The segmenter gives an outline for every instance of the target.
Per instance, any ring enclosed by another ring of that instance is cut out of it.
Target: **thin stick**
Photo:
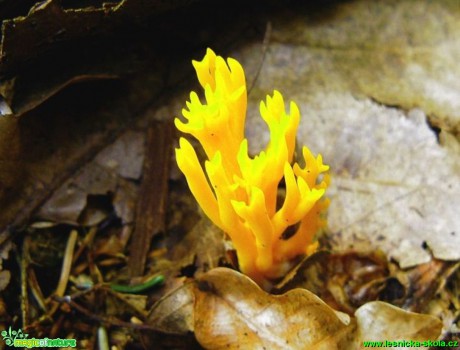
[[[84,238],[80,246],[74,255],[73,260],[74,264],[76,261],[80,256],[86,247],[90,246],[91,245],[96,234],[98,230],[98,226],[94,226],[89,229],[89,231]]]
[[[145,324],[137,324],[123,321],[116,318],[112,317],[101,316],[94,313],[77,303],[71,300],[71,298],[67,296],[65,297],[59,297],[55,296],[53,299],[61,303],[63,302],[66,303],[73,308],[88,317],[99,322],[102,322],[114,326],[131,328],[145,330],[151,330],[156,331],[155,327]]]
[[[250,94],[254,87],[257,81],[263,65],[265,59],[269,44],[272,30],[272,25],[270,21],[268,21],[266,25],[266,28],[263,41],[262,44],[262,54],[260,63],[258,67],[258,69],[254,77],[250,87],[248,90],[248,95]]]
[[[27,273],[29,261],[29,256],[30,236],[26,236],[23,245],[23,252],[20,260],[21,278],[21,305],[22,323],[23,327],[27,326],[29,322],[29,314],[28,291],[28,285],[27,278],[28,274]]]
[[[29,279],[28,280],[30,289],[39,307],[46,313],[47,311],[46,302],[42,292],[36,276],[35,272],[32,268],[28,268],[28,275]]]
[[[72,230],[70,234],[68,239],[64,258],[59,281],[58,285],[56,289],[55,295],[59,296],[63,296],[66,289],[67,285],[72,264],[74,250],[78,234],[76,230]]]

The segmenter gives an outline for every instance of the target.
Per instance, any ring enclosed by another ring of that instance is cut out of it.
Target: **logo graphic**
[[[47,347],[58,347],[62,348],[69,347],[76,347],[76,339],[66,339],[56,338],[52,339],[48,338],[28,338],[28,334],[24,333],[21,328],[18,331],[14,330],[10,326],[8,330],[4,330],[0,333],[3,338],[3,340],[7,346],[22,347],[22,348]]]
[[[28,338],[28,334],[24,333],[23,333],[22,329],[17,330],[19,331],[13,330],[12,331],[11,325],[8,330],[9,331],[4,330],[0,333],[6,345],[11,346],[13,346],[15,340],[18,339],[24,339]]]

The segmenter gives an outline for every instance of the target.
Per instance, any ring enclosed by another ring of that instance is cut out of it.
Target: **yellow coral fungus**
[[[248,154],[248,141],[243,137],[247,104],[247,95],[244,71],[240,63],[231,58],[226,61],[209,49],[201,62],[193,61],[199,82],[203,88],[206,102],[202,103],[195,92],[190,93],[190,99],[182,113],[187,123],[175,118],[175,125],[181,131],[195,137],[201,144],[207,156],[204,172],[194,149],[187,139],[182,137],[176,155],[178,166],[185,175],[191,191],[207,216],[230,237],[236,250],[240,269],[259,284],[282,275],[296,256],[314,252],[317,246],[313,235],[325,224],[321,214],[327,207],[328,202],[323,197],[328,184],[327,165],[323,165],[321,155],[314,157],[307,147],[303,147],[304,168],[296,163],[291,166],[294,153],[296,133],[300,119],[299,109],[294,102],[290,102],[290,113],[286,114],[283,96],[277,90],[260,105],[260,112],[269,129],[270,141],[265,150],[252,158]],[[278,187],[283,178],[286,186],[286,195],[281,207],[277,208]],[[288,227],[298,227],[290,238],[283,235]]]

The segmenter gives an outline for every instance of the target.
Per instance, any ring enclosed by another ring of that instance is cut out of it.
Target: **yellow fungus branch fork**
[[[194,137],[202,146],[207,157],[203,170],[195,150],[186,138],[181,137],[176,154],[178,166],[185,176],[191,191],[206,215],[229,236],[237,253],[240,270],[261,285],[272,279],[280,277],[291,267],[292,260],[299,255],[310,254],[316,250],[317,244],[313,239],[317,231],[325,225],[324,214],[329,202],[323,197],[329,183],[328,166],[323,164],[321,154],[316,157],[304,146],[302,154],[305,163],[304,168],[293,162],[296,134],[300,119],[300,113],[296,104],[291,101],[287,115],[282,95],[277,90],[260,103],[260,112],[270,131],[270,140],[265,149],[252,158],[248,153],[248,143],[244,136],[244,131],[247,103],[247,95],[244,71],[239,62],[231,58],[226,61],[209,49],[202,61],[192,61],[204,92],[205,103],[201,101],[196,92],[191,92],[190,98],[182,112],[186,122],[176,118],[175,125],[181,131]],[[277,205],[279,186],[283,179],[286,187],[286,195],[282,204]],[[293,235],[282,235],[291,226],[298,227]]]

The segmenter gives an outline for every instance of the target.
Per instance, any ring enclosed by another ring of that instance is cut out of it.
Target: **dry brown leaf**
[[[340,344],[344,346],[350,333],[355,326],[349,322],[348,316],[335,312],[316,296],[306,290],[296,289],[279,296],[273,296],[266,293],[247,277],[233,270],[218,267],[198,279],[197,288],[195,292],[195,334],[201,345],[208,349],[311,349],[334,349]]]
[[[460,56],[459,34],[460,30],[460,9],[456,0],[443,0],[434,2],[427,0],[392,0],[381,2],[369,2],[365,0],[340,2],[321,11],[288,11],[274,20],[270,45],[255,93],[263,86],[262,96],[266,93],[264,88],[277,89],[289,85],[300,94],[314,95],[319,92],[349,92],[355,96],[368,97],[385,105],[398,106],[405,110],[417,107],[423,109],[435,125],[458,135],[460,118],[460,86],[459,82],[460,68],[458,64]],[[252,56],[252,63],[257,64]],[[252,47],[251,52],[257,52]]]
[[[134,213],[134,202],[137,198],[137,186],[121,177],[136,179],[140,177],[144,155],[144,144],[145,134],[128,130],[97,154],[94,160],[87,164],[55,191],[51,197],[40,209],[37,216],[41,219],[78,225],[78,224],[91,225],[99,222],[107,216],[106,211],[89,206],[88,195],[104,195],[113,194],[113,203],[115,210],[123,222],[132,222]]]
[[[198,272],[205,272],[219,266],[219,262],[223,260],[226,256],[225,251],[224,235],[222,231],[213,225],[207,218],[203,218],[197,223],[191,231],[187,233],[183,239],[172,247],[170,252],[171,260],[175,262],[176,266],[181,269],[191,267]]]
[[[261,21],[248,13],[245,18],[251,18],[250,24],[244,19],[236,21],[229,14],[238,11],[232,3],[217,10],[203,5],[190,6],[189,1],[174,1],[167,4],[148,1],[122,1],[115,5],[78,9],[63,8],[57,0],[39,2],[29,16],[9,20],[8,24],[4,23],[1,43],[0,74],[5,81],[0,81],[1,94],[11,91],[4,98],[14,112],[30,102],[37,107],[18,118],[7,116],[0,117],[0,205],[2,209],[0,216],[0,229],[23,227],[50,195],[109,142],[123,131],[141,120],[144,125],[153,119],[171,118],[172,114],[154,117],[155,113],[171,93],[182,88],[187,78],[193,76],[190,61],[200,46],[226,47],[244,38],[253,37]],[[122,79],[85,82],[67,87],[44,104],[40,96],[48,96],[65,82],[82,75],[116,75]],[[97,17],[92,29],[82,25],[80,19]],[[36,30],[33,17],[39,16],[47,30]],[[150,15],[157,16],[138,26],[130,23],[141,21]],[[107,40],[91,35],[93,30],[107,36]],[[112,7],[114,17],[104,15]],[[114,33],[112,25],[118,26],[121,32]],[[177,10],[183,6],[187,6],[190,11]],[[184,26],[175,26],[175,21],[182,22]],[[60,33],[62,41],[55,38],[56,33]],[[6,88],[14,81],[13,89]],[[181,45],[169,45],[180,41]],[[123,33],[121,42],[118,33]]]
[[[393,258],[404,268],[428,262],[432,256],[442,260],[460,260],[460,218],[456,211],[460,206],[460,159],[458,154],[440,146],[427,121],[443,129],[444,134],[456,134],[460,128],[460,86],[459,51],[460,13],[454,1],[405,1],[378,2],[356,1],[338,4],[325,15],[299,13],[274,22],[272,41],[269,45],[259,77],[249,101],[248,131],[249,143],[255,153],[266,145],[268,137],[258,112],[260,99],[275,89],[280,90],[287,101],[292,100],[299,104],[302,115],[297,141],[322,154],[325,163],[330,165],[333,177],[329,194],[331,201],[329,216],[330,240],[334,249],[342,251],[352,248],[361,251],[383,250],[389,258]],[[240,58],[249,79],[261,63],[253,55],[259,49],[254,45],[235,52],[232,56]]]
[[[355,313],[357,324],[357,331],[355,335],[355,341],[351,348],[356,349],[365,349],[364,342],[369,341],[373,342],[396,341],[415,341],[420,342],[437,340],[441,334],[442,324],[438,318],[432,316],[410,312],[404,310],[383,302],[375,301],[366,304],[360,307]],[[407,345],[394,348],[405,349],[414,348],[414,346]],[[385,349],[385,346],[380,347]]]
[[[118,316],[125,315],[129,315],[132,317],[135,315],[145,317],[146,312],[147,296],[138,294],[120,293],[113,292],[112,295],[105,300],[106,304],[106,313],[109,315]]]
[[[348,252],[337,254],[329,254],[323,250],[306,258],[290,272],[290,277],[278,284],[272,292],[278,294],[286,292],[294,288],[302,288],[307,289],[319,297],[334,309],[352,315],[358,307],[370,301],[381,300],[393,303],[404,297],[406,293],[401,283],[389,273],[388,263],[382,253],[367,253]]]
[[[193,283],[188,284],[159,301],[153,309],[149,321],[150,325],[169,333],[184,334],[188,331],[194,331],[197,339],[205,349],[362,349],[363,341],[398,340],[436,340],[440,334],[442,324],[437,318],[426,315],[411,313],[382,302],[370,302],[359,308],[352,318],[329,307],[319,297],[304,289],[294,289],[282,295],[271,295],[261,290],[252,280],[238,272],[227,268],[216,268],[204,274]]]
[[[40,209],[37,215],[41,219],[72,224],[83,224],[90,225],[96,223],[108,215],[97,208],[88,207],[88,195],[107,195],[110,193],[115,193],[117,188],[117,178],[113,171],[108,170],[99,165],[95,162],[91,162],[86,165],[72,178],[66,181],[51,197]]]
[[[173,334],[184,335],[194,330],[193,310],[194,300],[195,301],[193,284],[188,283],[177,288],[165,296],[154,305],[150,312],[148,323],[160,331],[169,334]]]
[[[74,3],[70,8],[56,0],[45,0],[37,3],[31,7],[27,16],[21,16],[11,19],[4,19],[1,33],[2,38],[0,45],[0,74],[8,69],[37,56],[60,43],[90,36],[100,36],[114,31],[119,25],[119,21],[129,20],[131,24],[134,19],[139,21],[152,14],[162,14],[180,6],[186,5],[186,1],[179,1],[169,2],[165,4],[151,1],[136,1],[126,0],[114,2],[102,2],[96,5],[81,7]],[[16,44],[21,41],[21,45]]]
[[[113,144],[108,146],[97,155],[95,159],[97,163],[117,172],[121,176],[125,178],[137,180],[141,177],[142,171],[142,166],[144,158],[144,154],[145,132],[129,130],[122,134]]]

